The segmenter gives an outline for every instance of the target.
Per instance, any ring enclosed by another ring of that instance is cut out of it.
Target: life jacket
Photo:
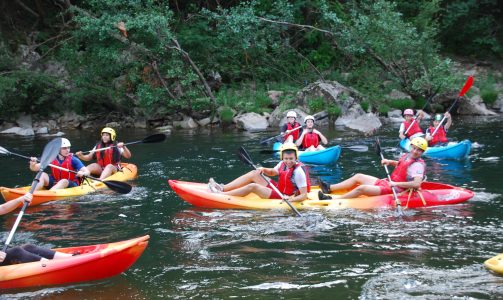
[[[448,141],[446,131],[444,127],[445,126],[440,126],[436,133],[435,134],[429,142],[429,145],[432,146],[438,143],[447,143]],[[432,126],[428,128],[430,135],[435,131],[435,127]]]
[[[278,190],[282,193],[286,195],[295,195],[299,194],[299,190],[295,183],[294,176],[294,172],[298,167],[302,168],[306,175],[307,187],[307,192],[310,192],[310,182],[309,173],[307,168],[303,163],[297,162],[294,167],[288,169],[286,165],[283,161],[279,168]]]
[[[68,179],[69,181],[73,181],[77,183],[79,183],[74,173],[69,172],[58,169],[51,166],[52,175],[57,183],[59,181],[62,179]],[[67,169],[75,171],[79,171],[78,170],[74,170],[72,166],[72,160],[73,154],[71,153],[60,163],[59,159],[55,159],[50,163],[53,165],[61,167]]]
[[[288,137],[289,136],[293,136],[293,141],[296,141],[299,137],[300,128],[297,127],[301,127],[300,123],[296,122],[292,125],[292,124],[288,122],[287,125],[287,130],[291,130],[295,128],[299,128],[294,131],[284,136],[284,140],[285,142]]]
[[[319,138],[318,134],[316,134],[312,132],[309,132],[304,135],[303,143],[302,141],[302,147],[305,149],[311,147],[311,146],[318,147],[320,139]]]
[[[120,164],[120,159],[121,155],[120,151],[117,147],[113,147],[102,151],[94,152],[93,156],[97,161],[98,164],[103,168],[110,164],[115,165],[117,165],[116,166]],[[115,146],[115,143],[110,143],[106,145],[101,142],[100,142],[95,145],[96,150],[107,147],[114,146]]]
[[[414,122],[414,124],[413,124],[405,135],[408,138],[417,133],[423,133],[423,132],[418,123],[416,119],[415,123],[414,120],[410,122],[404,121],[404,129],[405,129],[404,133],[406,132],[412,122]]]
[[[407,170],[410,165],[416,162],[418,162],[424,165],[425,167],[425,163],[424,160],[420,158],[414,159],[413,159],[411,154],[409,153],[405,153],[399,160],[397,165],[391,175],[391,180],[395,182],[405,182],[414,180],[408,176],[407,175]]]

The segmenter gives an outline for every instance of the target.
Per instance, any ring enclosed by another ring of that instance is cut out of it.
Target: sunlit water
[[[210,176],[221,182],[226,182],[249,170],[235,155],[238,146],[245,146],[256,162],[271,167],[278,161],[259,151],[270,148],[259,145],[258,140],[273,133],[254,134],[234,131],[208,130],[175,132],[165,143],[130,146],[133,154],[132,162],[138,165],[139,176],[130,195],[119,195],[109,191],[29,208],[18,229],[13,244],[34,243],[39,245],[60,247],[110,242],[150,234],[150,243],[144,254],[133,267],[120,276],[95,282],[46,288],[0,291],[5,298],[22,299],[108,299],[203,298],[318,299],[429,299],[472,298],[491,299],[503,297],[503,278],[486,271],[481,262],[503,250],[502,201],[502,119],[485,119],[471,118],[457,121],[450,135],[456,139],[469,138],[478,144],[467,161],[428,161],[428,179],[473,189],[477,195],[465,204],[405,211],[404,218],[398,218],[394,210],[358,211],[354,210],[327,211],[323,210],[302,211],[303,217],[297,218],[289,211],[247,211],[199,209],[184,203],[168,186],[167,179],[207,182]],[[332,130],[326,133],[332,142],[343,145],[368,145],[370,150],[362,153],[345,149],[337,165],[311,167],[312,177],[320,176],[331,182],[337,182],[359,172],[384,177],[384,170],[379,165],[379,158],[372,150],[373,138],[346,131]],[[14,157],[0,157],[0,186],[27,185],[35,174],[28,172],[28,162]],[[14,152],[30,155],[38,155],[48,139],[0,136],[0,145]],[[378,132],[387,158],[396,156],[396,125],[389,124]],[[91,149],[96,133],[71,132],[68,136],[73,144],[72,151]],[[119,139],[126,141],[140,140],[152,132],[119,130]],[[3,241],[14,222],[16,214],[1,217]]]

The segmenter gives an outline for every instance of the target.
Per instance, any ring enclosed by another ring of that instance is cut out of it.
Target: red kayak
[[[168,181],[174,191],[185,201],[195,206],[208,208],[231,209],[245,209],[249,210],[260,209],[289,209],[289,206],[283,201],[275,199],[263,199],[254,194],[250,194],[244,197],[231,196],[209,192],[207,184],[172,180]],[[421,184],[421,189],[412,193],[406,192],[399,195],[399,199],[403,208],[415,208],[444,205],[450,205],[464,202],[473,197],[474,193],[469,190],[445,184],[430,182],[425,182]],[[313,186],[308,194],[308,200],[291,203],[298,209],[310,209],[314,208],[337,209],[351,208],[360,209],[393,208],[396,204],[392,194],[376,196],[361,196],[357,198],[349,199],[342,199],[336,194],[331,194],[333,200],[318,200],[318,195],[319,187]]]
[[[0,289],[34,287],[38,286],[57,285],[78,282],[97,280],[117,275],[128,269],[141,255],[147,246],[149,237],[148,235],[125,241],[112,243],[56,249],[53,250],[66,253],[79,254],[68,258],[11,265],[0,267]]]

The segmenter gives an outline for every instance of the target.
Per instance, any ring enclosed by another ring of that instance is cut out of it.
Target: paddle
[[[397,208],[398,215],[401,216],[403,215],[401,207],[401,203],[399,199],[398,198],[395,188],[395,187],[391,186]],[[376,152],[379,156],[380,154],[381,159],[384,160],[384,156],[383,156],[380,144],[379,138],[377,136],[376,139],[375,145],[376,151]],[[389,182],[391,182],[391,179],[389,171],[386,164],[385,166],[384,164],[384,168],[386,172]]]
[[[456,104],[461,97],[465,95],[468,90],[470,89],[473,84],[474,80],[473,76],[469,76],[461,90],[458,95],[458,96],[454,102],[449,108],[447,111],[448,112],[452,111],[451,110]],[[433,136],[435,135],[439,128],[445,120],[446,118],[445,113],[442,119],[435,129],[431,136]]]
[[[434,97],[437,94],[441,87],[441,84],[435,91],[427,100],[423,106],[421,110],[421,111],[425,111],[424,110],[429,103]],[[404,133],[405,136],[412,127],[419,115],[419,111],[417,111],[415,117],[414,115],[413,120]],[[397,147],[398,149],[398,146]]]
[[[132,188],[131,185],[127,184],[128,183],[118,181],[110,180],[103,180],[90,176],[84,176],[86,177],[103,183],[109,188],[117,193],[126,194],[130,192]],[[0,147],[0,154],[12,155],[30,160],[32,158],[20,154],[11,152],[6,149],[2,147]],[[48,164],[49,166],[62,170],[76,174],[78,173],[78,172],[50,164]],[[59,149],[58,152],[59,154]]]
[[[43,171],[51,161],[55,159],[59,152],[61,147],[61,138],[55,138],[47,144],[44,148],[40,161],[40,169],[37,174],[31,185],[29,192],[31,194],[33,194],[43,172]],[[4,253],[7,249],[20,222],[28,205],[25,201],[11,230],[3,247],[3,251]]]
[[[352,146],[341,146],[342,148],[349,149],[356,152],[364,152],[368,151],[368,146],[364,145],[354,145]],[[279,149],[277,150],[263,149],[265,150],[261,150],[260,153],[267,154],[275,153],[280,151]],[[327,148],[329,147],[328,145]],[[320,151],[322,151],[321,149]],[[314,150],[313,152],[315,152]]]
[[[269,138],[263,139],[260,142],[260,144],[265,145],[270,143],[271,141],[276,139],[282,136],[281,132],[280,134],[274,136]],[[294,128],[289,132],[293,132],[301,128],[303,128],[303,126],[299,126]]]
[[[147,137],[139,141],[124,143],[125,147],[127,145],[131,145],[141,143],[156,143],[164,141],[166,139],[166,135],[164,134],[155,134]],[[97,152],[106,150],[117,146],[115,145],[98,149],[91,150],[81,153],[85,155],[88,154],[92,152]]]
[[[241,160],[245,163],[252,167],[256,170],[257,168],[254,163],[253,163],[249,154],[244,148],[245,147],[240,147],[238,151],[238,154]],[[272,184],[269,185],[276,191],[274,192],[278,193],[282,198],[284,200],[295,213],[296,215],[300,217],[301,215],[298,211],[285,197],[277,188],[277,187]],[[261,172],[261,176],[267,181],[270,182],[270,179],[263,174]]]

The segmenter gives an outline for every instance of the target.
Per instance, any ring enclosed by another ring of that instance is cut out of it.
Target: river
[[[227,182],[250,169],[237,158],[236,149],[244,145],[256,162],[266,166],[273,166],[277,161],[267,154],[261,154],[259,140],[275,133],[249,133],[232,130],[204,129],[193,131],[175,131],[165,142],[157,144],[140,144],[129,147],[134,155],[130,161],[138,166],[139,175],[130,194],[122,195],[107,191],[29,208],[18,229],[12,244],[32,243],[49,247],[62,247],[119,241],[147,234],[151,236],[150,243],[143,255],[130,269],[120,276],[100,281],[53,287],[0,291],[4,299],[176,299],[199,298],[223,299],[234,298],[269,299],[445,299],[455,297],[485,299],[503,298],[503,278],[484,269],[483,261],[503,251],[503,200],[502,170],[503,166],[502,118],[456,118],[449,136],[457,140],[468,138],[477,143],[467,161],[439,161],[427,159],[429,180],[439,181],[471,189],[476,193],[474,198],[463,204],[406,211],[404,218],[398,218],[394,210],[371,210],[301,211],[305,217],[297,218],[289,211],[248,211],[199,209],[186,204],[168,186],[167,179],[205,182],[212,176],[219,182]],[[380,177],[385,176],[378,157],[372,150],[373,138],[349,131],[322,129],[332,143],[344,145],[366,145],[371,148],[366,152],[354,152],[345,148],[337,165],[310,168],[314,175],[335,183],[359,171]],[[18,158],[1,156],[0,186],[27,185],[35,176],[28,169],[28,162]],[[39,155],[48,138],[23,138],[0,135],[0,145],[13,152],[29,155]],[[92,149],[98,133],[76,131],[67,133],[74,151]],[[378,132],[387,158],[395,155],[397,124],[386,126]],[[129,130],[119,130],[118,135],[120,141],[141,140],[153,132]],[[12,226],[17,213],[0,217],[2,242]]]

